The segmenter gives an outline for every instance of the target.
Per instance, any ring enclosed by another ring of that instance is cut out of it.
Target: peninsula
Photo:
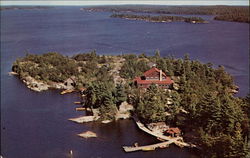
[[[214,16],[214,20],[219,20],[228,21],[239,22],[248,23],[250,22],[249,13],[249,7],[247,6],[224,6],[226,5],[220,6],[174,6],[154,5],[122,5],[118,6],[96,6],[84,8],[81,8],[81,10],[88,11],[94,11],[101,12],[99,11],[118,13],[143,13],[164,14],[168,14],[189,15],[210,15]]]
[[[199,17],[191,17],[175,16],[166,16],[162,15],[158,16],[142,15],[128,14],[113,14],[109,17],[116,18],[122,18],[132,20],[140,20],[152,22],[160,22],[164,23],[175,22],[179,22],[196,23],[209,23],[203,19]]]
[[[81,118],[70,119],[77,122],[98,121],[102,121],[106,123],[115,119],[133,117],[138,127],[145,132],[157,137],[165,142],[155,144],[144,147],[140,147],[136,143],[134,147],[124,147],[124,151],[149,150],[153,150],[157,147],[167,147],[169,144],[174,143],[180,146],[195,146],[199,147],[199,154],[203,156],[212,157],[245,157],[247,153],[247,143],[249,139],[249,107],[250,97],[241,98],[234,96],[238,89],[237,85],[234,85],[233,78],[225,71],[223,66],[215,67],[210,63],[204,64],[198,61],[190,60],[189,56],[185,55],[183,59],[177,59],[171,56],[165,57],[161,57],[159,51],[156,51],[154,56],[128,54],[115,56],[99,55],[94,51],[91,52],[78,54],[70,57],[53,52],[40,55],[28,54],[24,58],[19,58],[13,63],[12,70],[29,88],[38,91],[47,90],[53,88],[66,90],[76,91],[80,94],[81,100],[75,103],[90,111],[90,116],[84,116]]]

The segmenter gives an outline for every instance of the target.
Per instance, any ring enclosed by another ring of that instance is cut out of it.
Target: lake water
[[[78,100],[77,94],[60,95],[58,91],[48,91],[40,93],[34,92],[25,87],[16,77],[8,75],[12,64],[17,57],[22,57],[28,52],[39,54],[54,51],[70,56],[77,53],[87,52],[95,49],[100,54],[145,53],[152,56],[155,50],[159,49],[162,56],[171,55],[182,57],[185,53],[189,53],[191,58],[205,63],[210,62],[216,65],[224,65],[227,71],[234,76],[235,82],[240,88],[239,96],[245,96],[249,90],[249,24],[232,22],[214,21],[212,16],[200,16],[211,22],[207,24],[191,24],[178,22],[172,23],[152,23],[141,21],[133,21],[122,19],[110,18],[111,13],[105,12],[81,12],[79,7],[57,7],[49,10],[15,10],[1,11],[1,154],[7,158],[67,158],[70,150],[73,150],[74,158],[136,158],[140,157],[149,158],[163,158],[168,157],[175,158],[196,157],[186,148],[181,149],[173,145],[166,149],[160,149],[150,152],[123,153],[121,145],[131,145],[136,142],[142,145],[158,142],[157,140],[137,129],[132,120],[123,120],[108,124],[90,123],[79,125],[66,120],[72,117],[76,117],[83,114],[74,110],[73,102]],[[90,130],[96,132],[99,137],[95,139],[82,139],[75,134]]]

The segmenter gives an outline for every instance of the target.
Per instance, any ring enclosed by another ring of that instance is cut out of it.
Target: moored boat
[[[143,151],[151,151],[156,149],[153,147],[146,147],[141,150]]]
[[[71,93],[75,90],[71,89],[67,89],[69,90],[65,90],[60,93],[60,94],[64,95],[62,94]]]

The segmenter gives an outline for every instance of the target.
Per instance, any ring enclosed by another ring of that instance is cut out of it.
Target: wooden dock
[[[90,111],[91,109],[83,107],[78,107],[74,109],[77,111]]]
[[[123,146],[124,151],[128,152],[139,151],[139,150],[146,151],[155,150],[157,148],[165,148],[169,146],[169,144],[171,144],[178,140],[180,138],[174,138],[174,139],[167,141],[151,145],[139,146],[135,147],[137,146]]]
[[[138,119],[134,117],[134,119],[136,123],[139,128],[140,129],[149,134],[156,137],[161,139],[164,140],[169,141],[173,139],[173,137],[166,136],[161,134],[162,133],[156,133],[150,130],[144,126],[145,125],[141,123]],[[178,139],[176,140],[182,139],[182,137],[177,137]]]
[[[165,145],[169,145],[173,143],[177,145],[177,146],[184,147],[196,147],[195,145],[191,144],[190,144],[183,142],[183,138],[181,137],[172,137],[166,136],[161,133],[157,133],[150,130],[142,123],[140,121],[135,115],[133,118],[135,121],[138,127],[138,128],[147,133],[158,138],[159,139],[165,141],[165,142],[160,143],[152,145],[143,146],[139,147],[131,147],[125,146],[123,147],[126,152],[137,151],[137,150],[141,150],[149,148],[154,148],[161,147]]]
[[[181,137],[172,137],[166,136],[160,133],[156,133],[150,130],[143,125],[138,119],[136,121],[136,118],[134,118],[137,125],[140,129],[149,134],[158,138],[158,139],[160,138],[161,140],[170,141],[181,147],[195,147],[195,145],[190,144],[183,142],[183,138]],[[171,141],[174,140],[174,142]]]
[[[82,104],[82,102],[80,101],[75,101],[74,104]]]

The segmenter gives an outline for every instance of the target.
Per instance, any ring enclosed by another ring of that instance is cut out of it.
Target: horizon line
[[[194,1],[159,1],[161,0],[155,1],[136,1],[138,2],[122,0],[124,1],[111,1],[113,0],[106,1],[102,1],[98,0],[100,1],[0,1],[0,6],[89,6],[108,5],[196,5],[203,6],[218,5],[237,6],[249,6],[249,1],[241,0],[243,1],[200,1],[202,0]]]

